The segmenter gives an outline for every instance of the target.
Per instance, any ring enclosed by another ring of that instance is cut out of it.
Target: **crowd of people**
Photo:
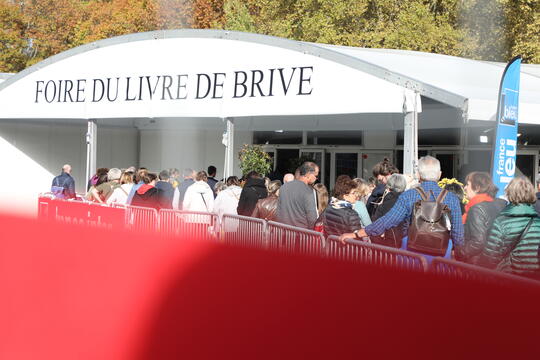
[[[464,187],[456,180],[440,182],[441,172],[439,160],[430,156],[426,156],[418,160],[418,173],[416,177],[404,175],[386,158],[373,168],[373,178],[369,181],[344,175],[337,176],[332,192],[318,181],[320,167],[312,162],[304,162],[295,172],[273,181],[254,171],[241,178],[231,176],[220,181],[216,179],[217,167],[211,166],[205,171],[168,169],[155,174],[144,168],[112,169],[100,168],[88,182],[87,200],[108,204],[112,203],[147,207],[216,213],[220,218],[225,214],[240,215],[274,221],[339,237],[342,242],[350,238],[421,253],[427,256],[444,256],[468,263],[512,273],[540,279],[540,194],[528,178],[519,176],[513,179],[505,190],[505,199],[496,197],[497,189],[488,173],[475,171],[467,175]],[[70,165],[65,165],[61,174],[53,179],[52,190],[59,197],[71,198],[75,196]]]

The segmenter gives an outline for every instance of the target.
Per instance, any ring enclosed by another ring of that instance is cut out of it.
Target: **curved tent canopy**
[[[316,45],[260,35],[223,31],[195,30],[173,30],[128,35],[100,41],[73,49],[47,59],[12,77],[0,85],[0,105],[3,109],[0,118],[46,118],[87,119],[111,118],[224,117],[370,113],[400,113],[411,110],[415,95],[413,90],[388,80],[385,75],[387,71],[345,54]],[[369,68],[374,71],[360,71]]]
[[[12,76],[14,75],[10,73],[0,73],[0,84],[8,79]]]
[[[497,103],[500,80],[506,64],[473,60],[451,56],[410,51],[381,49],[370,49],[325,45],[318,46],[349,55],[370,64],[376,64],[387,69],[389,74],[389,80],[409,88],[415,88],[422,95],[462,110],[465,121],[472,120],[494,120],[496,115]],[[540,111],[540,66],[524,64],[521,71],[519,119],[520,123],[540,124],[540,119],[538,115]],[[412,83],[409,79],[416,79]]]
[[[499,83],[505,64],[478,61],[443,55],[397,50],[367,49],[300,42],[262,35],[215,30],[170,30],[122,36],[78,47],[43,61],[14,76],[6,76],[0,84],[0,103],[3,109],[0,118],[59,118],[208,117],[380,113],[397,113],[411,111],[413,92],[461,110],[464,120],[493,120],[495,116]],[[522,69],[520,101],[520,122],[536,124],[540,121],[536,116],[540,111],[540,65],[524,65]]]

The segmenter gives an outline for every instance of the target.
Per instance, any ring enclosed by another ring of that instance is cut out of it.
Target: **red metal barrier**
[[[159,213],[160,232],[165,236],[186,236],[199,239],[213,240],[217,239],[218,225],[217,215],[211,213],[201,212],[181,211],[177,210],[161,209]]]
[[[41,196],[38,200],[38,218],[70,224],[86,225],[111,229],[121,229],[125,227],[125,210],[118,208],[112,208],[105,205],[75,201],[69,201],[58,199],[54,199],[47,196]]]
[[[51,203],[54,199],[54,196],[50,195],[40,195],[38,198],[38,217],[39,219],[48,220],[53,216],[53,212],[51,209]]]
[[[520,283],[540,287],[540,281],[533,280],[523,277],[488,269],[464,263],[439,257],[433,259],[430,268],[430,272],[450,278],[459,279],[475,280],[495,285],[510,285]]]
[[[115,208],[100,204],[90,204],[90,210],[87,224],[91,226],[101,227],[111,229],[121,229],[125,228],[125,222],[126,210],[123,208]]]
[[[324,236],[319,232],[299,228],[271,221],[267,222],[268,242],[269,248],[290,253],[295,253],[316,255],[324,253]]]
[[[267,248],[267,242],[266,235],[267,233],[265,220],[238,215],[224,214],[222,218],[221,229],[223,235],[223,239],[225,243],[241,246],[261,248]]]
[[[125,211],[125,220],[126,228],[134,231],[153,232],[157,231],[159,223],[158,213],[156,209],[143,207],[131,206],[126,206]]]
[[[333,258],[349,261],[356,262],[380,265],[387,267],[414,270],[424,272],[428,270],[427,260],[421,255],[403,250],[392,248],[351,239],[347,239],[344,245],[337,236],[330,236],[327,240],[327,256]]]

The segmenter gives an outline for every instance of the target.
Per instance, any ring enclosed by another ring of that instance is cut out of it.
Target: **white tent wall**
[[[155,172],[173,167],[177,168],[181,171],[185,168],[191,168],[195,170],[206,170],[209,165],[217,166],[218,172],[217,177],[221,178],[223,174],[225,147],[222,143],[223,130],[209,129],[195,129],[140,129],[140,166],[144,166]],[[240,177],[241,173],[237,154],[244,143],[252,144],[252,131],[235,131],[234,161],[234,174]]]
[[[364,148],[369,149],[374,149],[378,150],[385,149],[395,149],[395,131],[368,131],[363,135],[364,144]]]
[[[2,166],[7,173],[0,180],[0,211],[6,211],[30,215],[37,214],[37,193],[49,191],[53,177],[59,174],[62,166],[67,163],[71,164],[73,168],[72,174],[75,180],[77,192],[84,193],[86,181],[85,177],[86,147],[85,141],[86,125],[81,120],[74,124],[37,121],[1,121],[0,126],[0,152],[2,156]],[[138,131],[134,128],[99,127],[98,132],[98,163],[100,167],[125,166],[136,165],[138,158]]]

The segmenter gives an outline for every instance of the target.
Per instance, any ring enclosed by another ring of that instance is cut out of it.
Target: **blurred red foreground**
[[[399,272],[323,259],[289,256],[271,252],[227,247],[212,243],[182,239],[163,239],[158,234],[148,235],[46,223],[3,216],[0,220],[0,359],[215,359],[224,358],[275,359],[284,358],[363,359],[400,358],[450,359],[477,358],[539,359],[540,353],[540,296],[538,290],[520,287],[502,289],[471,282],[457,282],[422,274]]]

